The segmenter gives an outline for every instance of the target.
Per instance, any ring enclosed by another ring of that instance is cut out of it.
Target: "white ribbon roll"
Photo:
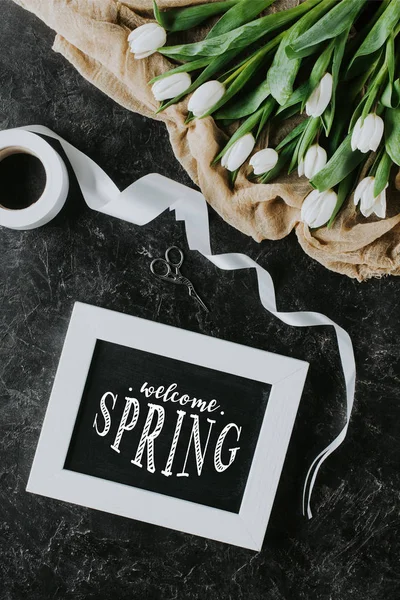
[[[187,187],[157,174],[150,174],[140,179],[121,192],[114,183],[95,162],[50,130],[41,126],[28,126],[27,130],[56,139],[60,142],[75,173],[85,200],[90,208],[141,226],[146,224],[154,219],[167,209],[174,210],[176,219],[184,221],[189,249],[198,251],[219,268],[225,270],[252,268],[256,270],[258,280],[260,300],[265,309],[281,321],[291,326],[302,327],[329,325],[335,330],[346,387],[346,420],[342,429],[335,439],[317,456],[311,465],[306,477],[303,493],[303,513],[312,518],[310,503],[313,489],[319,469],[328,456],[341,445],[346,436],[350,420],[354,399],[356,369],[352,342],[346,331],[326,316],[313,312],[279,312],[277,308],[273,280],[267,271],[246,255],[234,253],[214,256],[211,251],[207,204],[202,194]]]
[[[44,167],[46,175],[46,183],[43,193],[36,201],[26,208],[20,209],[11,209],[0,205],[0,225],[17,230],[27,230],[39,227],[47,223],[57,215],[63,206],[67,197],[69,186],[68,174],[64,163],[59,155],[47,142],[37,135],[21,129],[0,131],[0,161],[9,156],[22,153],[32,155],[38,158]]]

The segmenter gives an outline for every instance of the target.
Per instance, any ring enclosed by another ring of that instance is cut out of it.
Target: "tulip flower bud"
[[[275,167],[278,161],[279,157],[278,153],[274,149],[270,148],[266,148],[254,154],[251,159],[250,164],[253,168],[255,175],[260,175],[265,173],[269,171]]]
[[[228,150],[222,158],[221,162],[222,166],[232,172],[236,170],[247,160],[254,148],[255,144],[255,138],[250,132],[237,140]]]
[[[165,29],[156,23],[149,23],[138,27],[131,32],[128,38],[128,40],[130,47],[130,51],[135,55],[135,59],[140,59],[145,58],[156,52],[160,47],[164,46],[167,40],[167,35]]]
[[[314,118],[319,117],[323,114],[331,101],[333,88],[333,78],[330,73],[326,73],[315,90],[314,90],[306,104],[306,114]]]
[[[303,203],[301,211],[301,220],[311,228],[317,228],[323,226],[328,222],[332,215],[337,202],[337,194],[332,190],[328,190],[320,193],[318,190],[313,190],[306,198]]]
[[[374,195],[375,177],[366,177],[360,182],[355,191],[354,198],[354,204],[357,206],[360,202],[360,210],[364,217],[370,217],[373,213],[380,218],[384,219],[386,216],[386,190],[389,184],[387,184],[384,190],[377,196]]]
[[[304,158],[304,160],[300,161],[298,168],[298,173],[299,177],[305,175],[308,179],[312,179],[316,174],[324,168],[327,163],[327,152],[319,144],[315,144],[309,148]]]
[[[216,80],[211,80],[200,86],[194,93],[190,99],[188,105],[188,110],[192,112],[196,117],[200,117],[207,113],[225,94],[225,86]]]
[[[191,77],[188,73],[182,72],[184,73],[176,73],[168,76],[155,82],[152,87],[152,92],[155,99],[161,101],[174,98],[179,95],[183,94],[191,85]]]
[[[370,113],[364,120],[360,117],[355,126],[352,135],[351,146],[353,151],[357,150],[357,149],[364,153],[371,151],[376,152],[381,142],[384,131],[384,123],[383,119],[374,113]]]

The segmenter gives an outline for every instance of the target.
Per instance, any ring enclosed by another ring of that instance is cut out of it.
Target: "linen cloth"
[[[34,13],[56,32],[53,48],[71,62],[84,77],[127,109],[165,122],[175,155],[213,208],[230,224],[259,242],[264,239],[277,240],[286,236],[294,229],[304,251],[329,269],[360,280],[391,274],[400,276],[400,194],[393,179],[388,194],[388,218],[383,220],[373,217],[366,219],[355,208],[350,198],[331,229],[323,228],[312,231],[300,221],[300,211],[303,200],[312,188],[304,178],[298,178],[296,173],[282,176],[274,183],[265,185],[252,183],[247,180],[245,168],[241,170],[233,190],[229,187],[227,171],[220,166],[211,167],[211,162],[228,138],[217,126],[212,117],[197,119],[186,125],[187,99],[156,116],[157,105],[147,81],[171,68],[171,62],[158,53],[142,60],[136,60],[130,51],[127,39],[131,30],[153,19],[152,0],[128,0],[124,2],[113,0],[13,0],[18,4]],[[204,35],[206,30],[200,28],[195,32],[186,32],[169,36],[168,44],[191,41]],[[208,0],[158,0],[159,9],[203,3]],[[276,11],[297,4],[297,0],[278,0],[268,11]],[[280,140],[285,131],[276,133]],[[400,176],[396,185],[400,189]],[[265,141],[260,139],[261,147]]]

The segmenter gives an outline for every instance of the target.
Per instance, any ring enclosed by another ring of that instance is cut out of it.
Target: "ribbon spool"
[[[20,209],[13,209],[3,206],[0,199],[0,225],[17,230],[30,230],[46,224],[57,215],[65,204],[69,188],[69,181],[66,166],[57,152],[41,137],[28,131],[14,130],[0,131],[0,161],[14,154],[28,154],[36,157],[43,165],[46,175],[46,183],[42,195],[28,207]]]

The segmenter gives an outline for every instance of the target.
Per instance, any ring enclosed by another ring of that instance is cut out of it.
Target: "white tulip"
[[[222,166],[232,172],[236,170],[247,160],[254,148],[255,144],[255,138],[250,132],[237,140],[229,149],[222,158],[221,162]]]
[[[250,164],[253,168],[255,175],[260,175],[266,173],[275,167],[278,161],[279,157],[277,151],[271,148],[266,148],[256,153],[251,157]]]
[[[354,204],[357,205],[360,203],[360,210],[364,217],[370,217],[373,213],[380,218],[384,219],[386,215],[386,191],[388,184],[386,186],[384,190],[377,196],[374,195],[375,177],[366,177],[360,182],[355,191],[354,198]]]
[[[164,46],[167,40],[167,35],[165,29],[156,23],[149,23],[138,27],[131,32],[128,38],[128,40],[130,47],[130,51],[135,55],[134,58],[139,59],[145,58],[156,52],[160,47]]]
[[[324,168],[327,163],[327,151],[318,144],[315,144],[309,148],[303,160],[299,162],[298,169],[298,173],[299,177],[303,176],[305,175],[308,179],[312,179],[315,175]]]
[[[326,224],[331,217],[335,208],[337,201],[337,194],[332,190],[328,190],[320,193],[318,190],[313,190],[304,201],[301,210],[301,220],[311,228],[317,228]]]
[[[155,99],[159,101],[162,101],[174,98],[179,95],[183,94],[191,85],[191,77],[188,73],[182,72],[184,73],[176,73],[168,76],[154,83],[152,87],[152,92]]]
[[[188,110],[192,112],[195,117],[200,117],[206,114],[225,94],[225,86],[216,80],[211,80],[200,86],[193,94],[188,103]]]
[[[333,78],[330,73],[326,73],[315,90],[313,91],[306,104],[306,114],[314,118],[319,117],[323,114],[331,101],[333,88]]]
[[[383,119],[374,113],[370,113],[363,121],[362,117],[359,118],[354,128],[352,135],[351,146],[353,151],[357,150],[357,149],[364,153],[371,151],[376,152],[381,142],[384,132],[384,124]]]

